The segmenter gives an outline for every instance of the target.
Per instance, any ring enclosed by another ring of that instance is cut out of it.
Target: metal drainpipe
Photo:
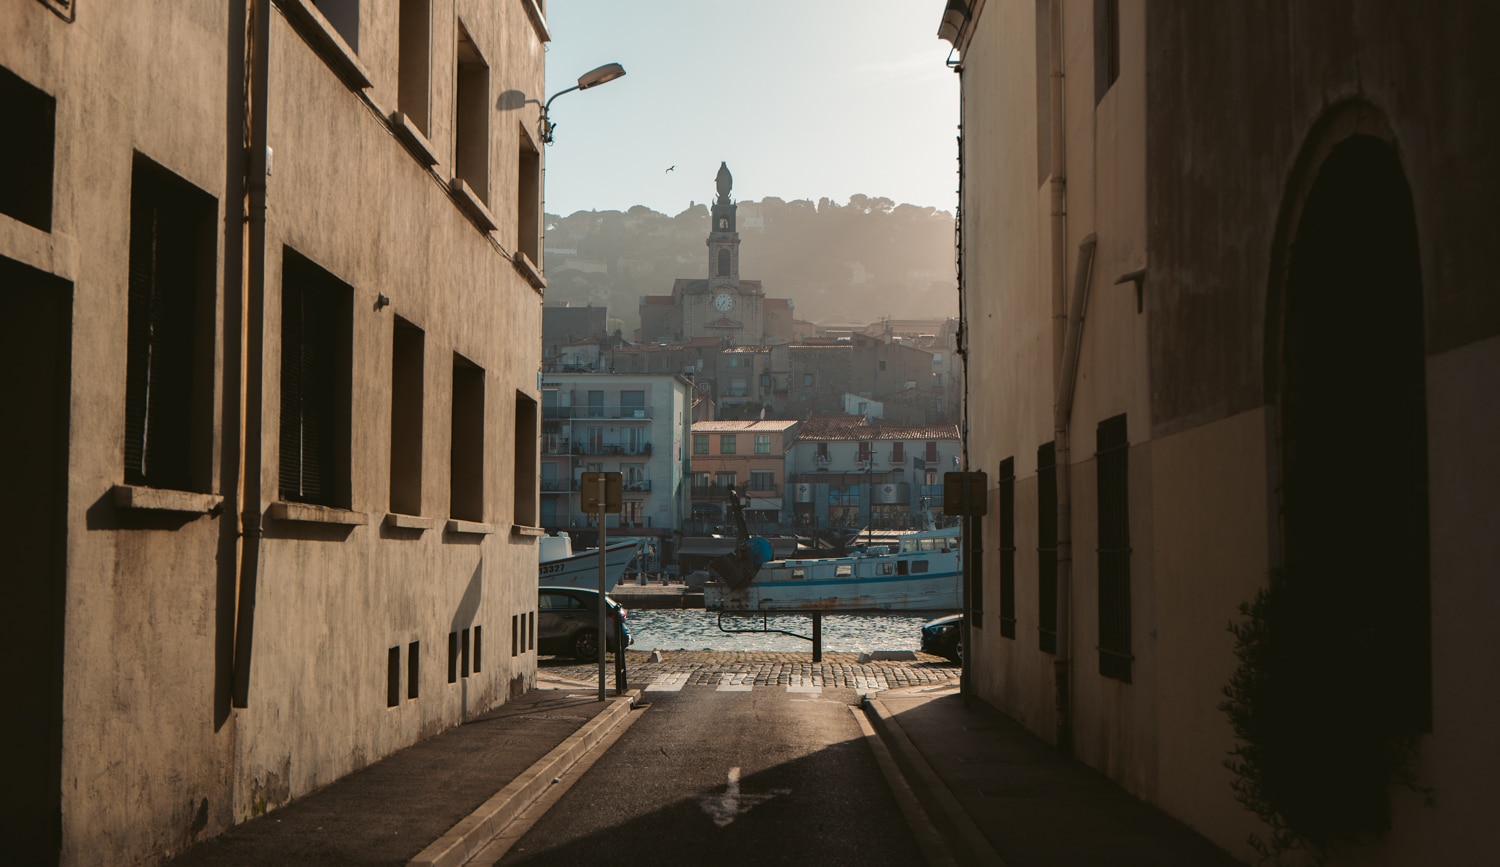
[[[1057,493],[1056,653],[1054,659],[1055,717],[1055,741],[1060,752],[1070,756],[1072,750],[1071,701],[1071,507],[1069,462],[1070,458],[1068,420],[1060,411],[1064,383],[1062,379],[1068,319],[1066,292],[1066,160],[1064,107],[1063,12],[1061,0],[1051,0],[1049,11],[1051,162],[1050,198],[1054,376],[1054,439]]]
[[[262,463],[266,176],[269,10],[269,0],[249,0],[246,5],[250,45],[247,52],[245,108],[248,126],[245,233],[242,303],[241,378],[242,431],[240,437],[240,475],[239,496],[241,536],[238,568],[232,684],[232,704],[240,709],[248,705],[250,665],[254,641],[254,620],[261,536]]]

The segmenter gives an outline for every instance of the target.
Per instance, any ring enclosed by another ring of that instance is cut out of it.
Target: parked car
[[[938,618],[925,623],[920,627],[921,651],[944,657],[954,662],[962,662],[962,614],[955,614]]]
[[[562,655],[585,661],[596,659],[598,650],[597,620],[599,594],[597,590],[569,587],[542,587],[539,591],[538,622],[538,653],[549,655]],[[627,610],[606,595],[606,649],[611,652],[617,651],[616,626],[623,632],[625,647],[633,643],[626,622]]]

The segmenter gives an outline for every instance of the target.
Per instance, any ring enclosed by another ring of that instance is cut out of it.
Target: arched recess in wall
[[[718,276],[730,276],[730,252],[726,249],[722,249],[718,251],[718,268],[717,270]]]
[[[1303,611],[1299,621],[1319,624],[1332,657],[1323,661],[1334,701],[1340,690],[1367,689],[1373,675],[1382,685],[1381,711],[1390,734],[1412,734],[1431,730],[1431,650],[1424,305],[1419,238],[1411,191],[1392,129],[1382,114],[1366,103],[1353,102],[1333,107],[1311,131],[1288,186],[1278,230],[1267,302],[1266,397],[1277,413],[1273,501],[1279,506],[1279,567]]]

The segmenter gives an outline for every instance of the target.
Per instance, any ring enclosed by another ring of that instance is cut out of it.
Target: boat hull
[[[904,534],[898,541],[899,551],[892,552],[888,546],[874,546],[845,557],[803,560],[777,560],[764,564],[749,582],[736,587],[722,580],[708,582],[704,591],[705,609],[733,611],[958,611],[962,606],[960,540],[956,528]]]
[[[705,608],[712,610],[779,611],[877,611],[950,612],[961,608],[962,600],[958,573],[939,574],[920,580],[904,581],[886,586],[872,586],[865,581],[821,582],[802,582],[819,586],[795,586],[787,582],[756,582],[740,590],[731,590],[726,585],[711,583],[704,587]]]
[[[565,557],[539,563],[539,586],[554,586],[598,589],[599,560],[598,549],[590,549]],[[619,581],[631,560],[636,556],[639,545],[634,540],[609,544],[606,549],[605,559],[606,567],[606,592],[611,591]]]

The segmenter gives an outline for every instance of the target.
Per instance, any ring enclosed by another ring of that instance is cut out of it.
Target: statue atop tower
[[[727,167],[727,163],[721,160],[721,166],[716,176],[716,184],[719,204],[728,204],[728,199],[732,186],[732,176]]]

